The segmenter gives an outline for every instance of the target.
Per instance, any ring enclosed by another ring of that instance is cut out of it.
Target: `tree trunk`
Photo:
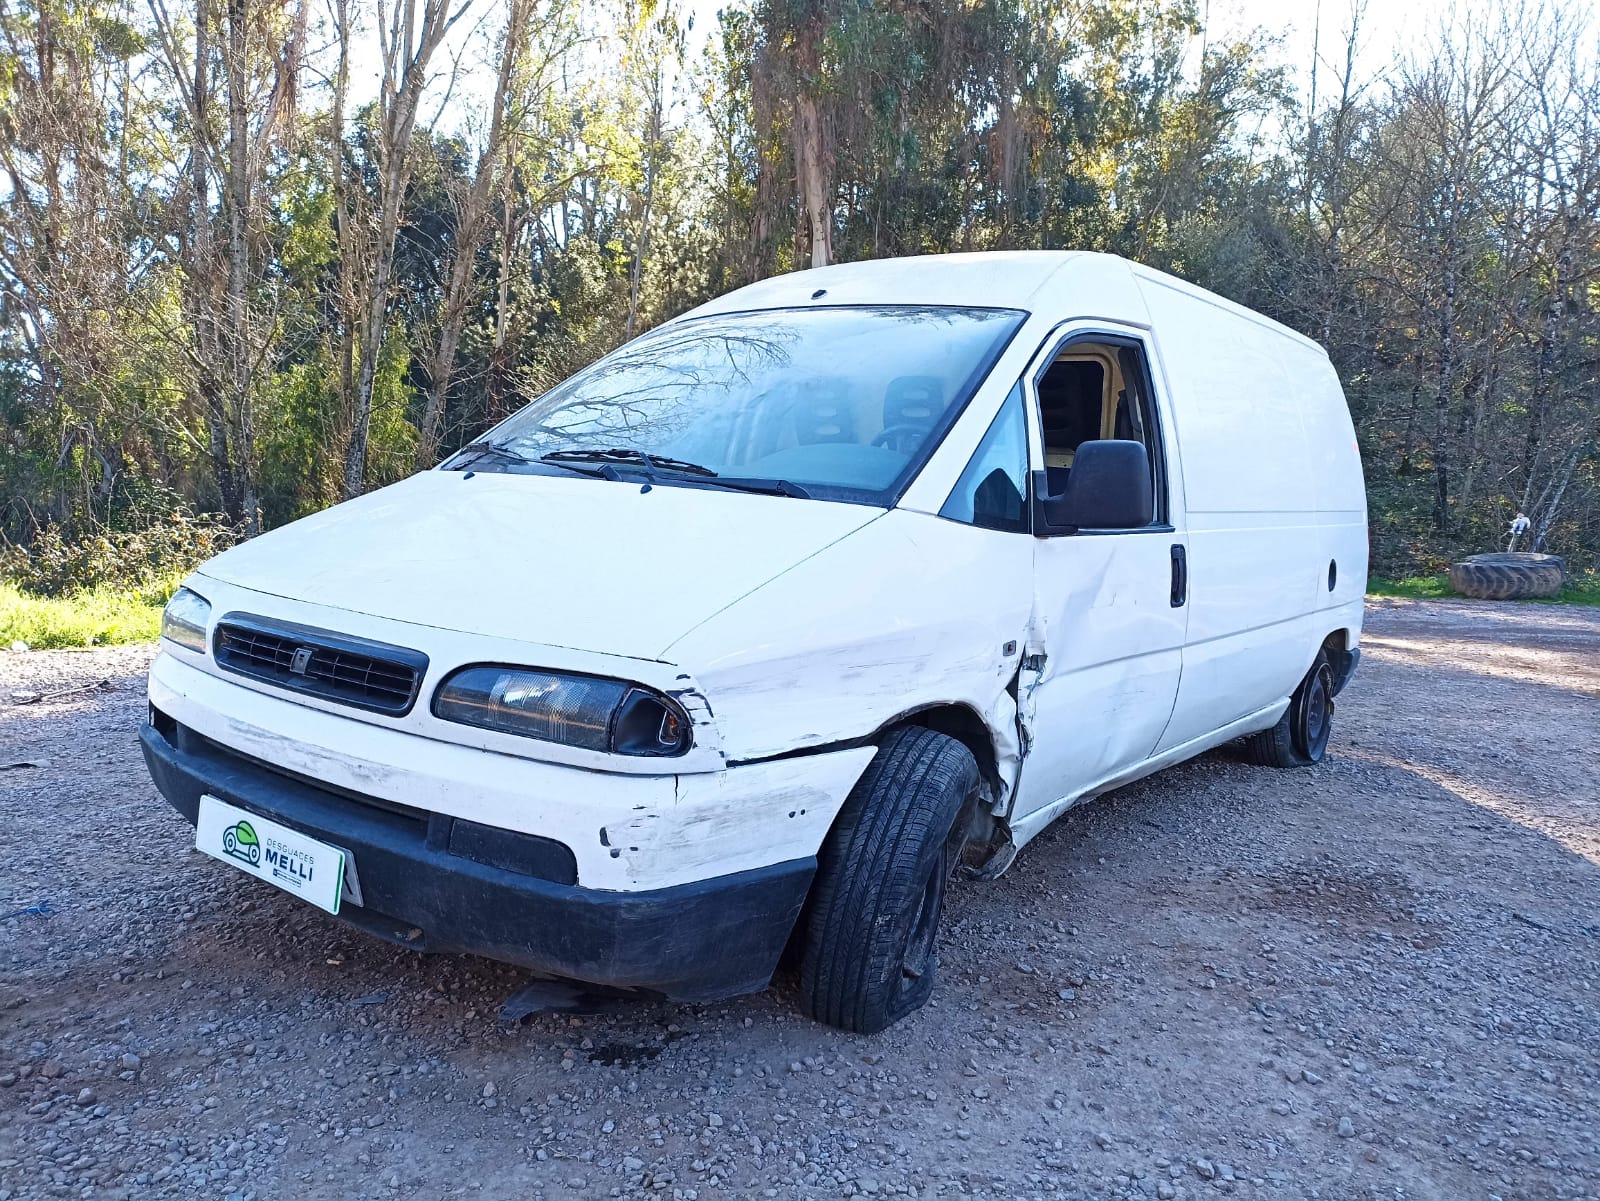
[[[229,427],[223,380],[216,374],[222,359],[216,310],[209,286],[215,266],[210,209],[210,39],[211,25],[209,0],[197,0],[191,110],[192,131],[190,249],[184,284],[196,336],[197,352],[196,381],[206,418],[208,450],[223,510],[231,516],[237,515],[239,503],[229,445]]]
[[[259,524],[253,478],[253,415],[251,391],[252,353],[247,297],[249,257],[249,227],[254,193],[249,169],[248,88],[246,77],[247,0],[227,0],[228,37],[226,59],[229,92],[228,199],[229,267],[226,304],[230,398],[236,436],[234,451],[237,479],[233,520],[243,522],[249,535],[258,532]]]
[[[802,94],[796,100],[797,120],[796,140],[797,178],[799,185],[799,196],[808,234],[810,267],[828,266],[832,258],[832,215],[824,169],[821,123],[816,100],[808,94]]]
[[[1522,457],[1524,484],[1521,510],[1528,513],[1536,478],[1541,450],[1546,407],[1554,378],[1557,373],[1557,357],[1566,307],[1566,281],[1571,269],[1570,230],[1564,220],[1564,234],[1568,235],[1557,257],[1535,365],[1534,382],[1528,405],[1528,418]]]
[[[445,0],[424,0],[419,22],[418,0],[395,0],[387,37],[380,28],[385,54],[383,90],[380,98],[381,134],[380,212],[367,302],[360,332],[359,357],[344,469],[345,498],[357,497],[364,491],[374,383],[385,328],[398,225],[411,169],[410,146],[429,62],[451,26],[466,10],[471,0],[464,0],[451,16]]]
[[[832,260],[832,186],[818,97],[821,84],[821,43],[823,31],[823,15],[818,4],[802,23],[798,32],[796,62],[799,83],[795,100],[794,152],[799,206],[805,231],[808,235],[810,267],[827,266]]]
[[[532,13],[528,0],[512,0],[507,12],[506,27],[501,47],[490,128],[471,186],[458,209],[454,252],[441,301],[438,341],[429,360],[429,384],[415,462],[418,472],[432,466],[437,458],[450,385],[469,304],[477,253],[489,226],[491,206],[504,178],[509,174],[508,138],[515,134],[506,117],[513,103],[512,86],[527,42]]]
[[[1458,187],[1452,194],[1452,212],[1447,234],[1443,267],[1443,294],[1440,311],[1440,354],[1435,408],[1434,467],[1434,527],[1441,533],[1447,532],[1449,524],[1449,486],[1450,478],[1449,409],[1453,396],[1455,369],[1455,305],[1457,285],[1457,252],[1456,207],[1460,202]]]

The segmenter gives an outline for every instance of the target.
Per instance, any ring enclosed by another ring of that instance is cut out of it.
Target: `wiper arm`
[[[540,462],[574,462],[628,463],[686,474],[715,478],[719,473],[705,466],[682,460],[627,448],[589,449],[574,448],[552,451],[540,456]]]
[[[456,464],[456,468],[471,468],[487,459],[497,459],[505,463],[519,465],[534,465],[537,461],[526,456],[501,443],[477,442],[464,447],[458,452],[458,456],[471,455],[472,457]],[[590,470],[571,464],[558,463],[552,464],[586,476],[603,477],[603,472]]]
[[[471,443],[461,448],[454,457],[468,456],[472,457],[457,465],[465,467],[488,458],[498,458],[506,462],[519,463],[528,463],[532,461],[502,444],[484,441]]]
[[[626,448],[590,449],[571,448],[553,451],[540,456],[538,461],[579,470],[573,464],[590,462],[606,464],[601,470],[589,474],[605,474],[607,478],[615,478],[613,464],[638,466],[653,483],[657,480],[656,471],[692,477],[694,482],[703,486],[804,499],[809,499],[810,494],[798,485],[782,480],[722,476],[712,468],[682,460]]]
[[[465,447],[458,453],[464,455],[470,452],[476,452],[471,459],[458,465],[464,468],[469,468],[489,458],[495,458],[507,463],[521,465],[533,465],[544,461],[530,458],[502,443],[486,442],[476,442]],[[550,464],[587,477],[614,479],[614,474],[604,469],[594,470],[571,463],[562,462],[558,460]]]
[[[764,494],[777,495],[801,499],[810,499],[810,493],[800,486],[789,481],[780,479],[738,478],[717,476],[700,481],[704,486]]]

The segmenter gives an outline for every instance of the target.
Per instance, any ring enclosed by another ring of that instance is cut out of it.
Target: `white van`
[[[1344,396],[1324,351],[1292,331],[1186,283],[1110,256],[1039,252],[878,261],[784,275],[726,295],[610,353],[435,469],[253,540],[204,564],[170,603],[151,677],[143,749],[159,789],[196,827],[199,848],[403,946],[476,952],[554,977],[688,1001],[761,990],[791,946],[805,1008],[822,1022],[871,1033],[929,997],[944,884],[956,868],[992,878],[1048,823],[1078,802],[1238,737],[1255,762],[1287,767],[1323,758],[1335,696],[1356,666],[1367,556],[1364,480]]]

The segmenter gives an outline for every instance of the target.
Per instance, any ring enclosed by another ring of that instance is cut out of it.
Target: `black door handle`
[[[1187,569],[1186,548],[1180,544],[1173,544],[1171,548],[1171,607],[1181,607],[1186,603],[1187,593]]]

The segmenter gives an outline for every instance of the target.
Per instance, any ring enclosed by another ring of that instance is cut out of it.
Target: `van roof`
[[[1098,298],[1130,293],[1135,278],[1179,290],[1234,315],[1251,320],[1320,351],[1321,347],[1309,338],[1258,313],[1180,279],[1114,255],[1081,251],[992,251],[876,259],[792,272],[764,279],[716,298],[683,315],[687,318],[719,313],[812,305],[918,304],[1010,308],[1032,311],[1053,305],[1066,306],[1072,293]],[[1067,312],[1061,315],[1115,317],[1141,325],[1147,320],[1142,313]]]

